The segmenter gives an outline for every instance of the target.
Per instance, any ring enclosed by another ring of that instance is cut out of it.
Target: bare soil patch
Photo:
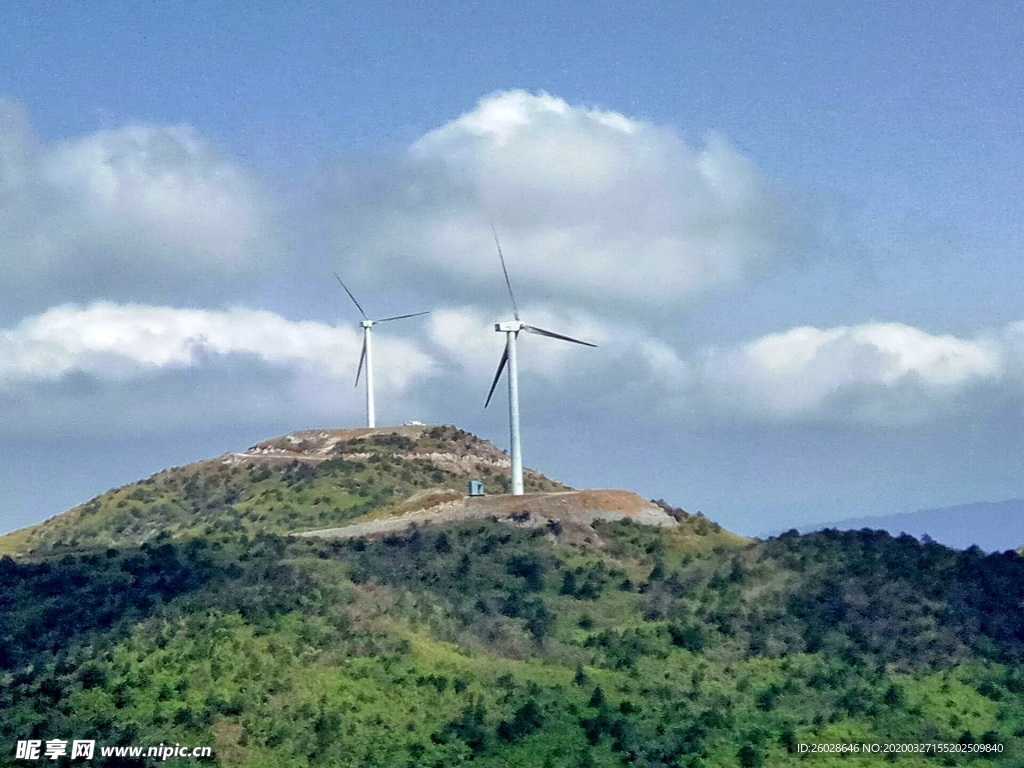
[[[415,526],[439,525],[470,520],[490,519],[526,527],[545,527],[553,532],[564,533],[574,540],[580,538],[600,544],[600,538],[592,526],[595,521],[628,519],[639,524],[670,528],[678,527],[678,522],[658,506],[629,491],[621,490],[585,490],[526,494],[522,496],[505,495],[461,498],[453,501],[441,497],[423,498],[424,504],[412,510],[408,501],[392,516],[357,522],[341,527],[296,533],[295,536],[337,539],[375,537],[408,530]]]

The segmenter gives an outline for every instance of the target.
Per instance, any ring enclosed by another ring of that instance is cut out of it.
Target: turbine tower
[[[333,274],[358,309],[363,318],[359,325],[363,330],[363,344],[354,386],[358,385],[364,362],[366,366],[366,391],[367,427],[375,428],[375,405],[373,387],[373,378],[371,332],[372,327],[377,323],[385,322],[430,314],[428,311],[383,318],[378,320],[371,320],[337,273]]]
[[[596,345],[524,323],[520,318],[518,306],[514,296],[496,232],[492,226],[496,245],[501,263],[513,310],[514,321],[495,324],[495,331],[505,333],[506,337],[505,349],[502,356],[484,407],[488,406],[506,364],[508,365],[511,472],[511,486],[513,495],[523,495],[523,469],[521,453],[519,403],[518,396],[517,341],[518,333],[521,331],[591,347]]]

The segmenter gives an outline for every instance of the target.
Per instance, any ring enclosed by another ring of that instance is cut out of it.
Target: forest
[[[764,541],[725,539],[706,518],[677,511],[689,524],[662,530],[623,521],[593,524],[601,545],[568,542],[555,527],[528,528],[490,520],[419,528],[374,539],[329,540],[289,537],[280,518],[260,530],[258,500],[309,521],[327,507],[329,519],[349,519],[446,477],[439,470],[394,458],[366,461],[158,476],[96,499],[74,546],[68,544],[68,521],[50,526],[65,538],[37,535],[35,550],[0,558],[0,734],[5,745],[0,764],[26,765],[13,757],[13,745],[21,739],[92,738],[103,745],[211,744],[217,766],[678,766],[873,765],[889,759],[904,765],[1021,765],[1024,726],[1024,558],[1012,552],[985,555],[872,531],[789,533]],[[139,492],[137,522],[146,526],[148,510],[191,509],[205,521],[121,544],[96,519],[117,520],[118,502]],[[887,742],[952,744],[958,753],[806,756],[801,744]],[[125,758],[96,759],[97,765],[148,765]],[[194,759],[172,758],[165,765],[197,765]]]

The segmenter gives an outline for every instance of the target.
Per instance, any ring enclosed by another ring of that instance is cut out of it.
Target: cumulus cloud
[[[370,224],[353,224],[354,216],[343,217],[346,237],[362,225],[362,235],[351,242],[393,271],[398,262],[478,283],[495,279],[494,253],[488,226],[494,221],[508,253],[513,254],[516,279],[545,289],[588,298],[601,297],[668,304],[694,294],[741,280],[763,267],[785,249],[792,229],[786,207],[754,164],[720,136],[709,136],[701,148],[690,147],[674,130],[614,113],[574,106],[552,96],[511,90],[484,97],[473,110],[422,137],[411,147],[393,188],[353,204],[349,209]],[[375,267],[367,257],[365,269]]]
[[[355,328],[338,328],[315,322],[289,320],[271,312],[238,308],[221,311],[116,304],[100,302],[84,307],[72,305],[61,306],[25,320],[10,329],[0,330],[0,388],[61,379],[77,372],[108,380],[125,380],[160,371],[216,366],[217,360],[231,356],[244,356],[269,366],[311,373],[330,379],[354,377],[362,337]],[[434,361],[410,341],[395,337],[375,346],[375,385],[401,392],[417,378],[433,374]]]
[[[746,341],[687,349],[650,335],[644,328],[628,324],[610,324],[583,313],[551,313],[539,308],[525,308],[522,316],[539,325],[599,344],[598,350],[585,350],[555,341],[524,336],[519,357],[521,370],[555,382],[570,382],[573,393],[585,392],[627,415],[655,414],[682,424],[718,422],[912,424],[947,418],[1024,396],[1024,321],[968,338],[933,334],[899,323],[875,323],[827,328],[800,327]],[[493,373],[504,339],[487,339],[479,330],[488,326],[488,313],[476,307],[461,307],[434,314],[429,328],[432,341],[467,374],[480,383]]]
[[[63,141],[43,143],[36,138],[25,110],[16,103],[0,100],[0,256],[10,284],[59,279],[65,282],[101,273],[110,282],[137,280],[140,275],[188,274],[192,278],[221,273],[238,273],[243,267],[273,255],[270,206],[253,177],[237,164],[223,157],[190,126],[134,125]]]
[[[615,113],[573,105],[552,96],[510,90],[484,97],[475,108],[423,136],[390,162],[374,162],[342,174],[333,195],[317,188],[314,198],[285,218],[283,200],[274,200],[255,176],[187,125],[135,124],[60,141],[39,141],[22,106],[0,99],[0,261],[6,269],[0,296],[27,313],[63,301],[88,301],[99,298],[156,303],[174,301],[188,286],[191,302],[231,295],[231,281],[254,274],[252,267],[292,258],[326,274],[322,217],[332,222],[335,236],[327,247],[335,266],[377,288],[428,291],[449,301],[472,301],[484,286],[494,287],[497,271],[489,224],[497,225],[517,287],[538,299],[558,295],[585,307],[604,298],[635,306],[671,306],[685,297],[744,279],[785,252],[792,228],[787,208],[752,162],[721,137],[710,136],[698,146],[689,145],[675,130]],[[289,243],[313,256],[288,255]]]
[[[934,335],[899,323],[872,323],[823,329],[802,327],[766,336],[731,348],[709,348],[700,353],[699,368],[704,391],[719,405],[759,419],[790,421],[847,421],[889,424],[913,423],[950,415],[968,404],[973,394],[992,387],[1017,391],[1021,382],[1017,363],[1023,349],[1007,330],[966,339],[948,335]]]
[[[520,373],[548,382],[530,395],[535,401],[574,395],[631,418],[656,417],[683,425],[714,422],[910,424],[940,420],[996,402],[1018,402],[1024,394],[1024,321],[968,338],[933,334],[898,323],[876,323],[828,328],[800,327],[735,344],[683,349],[634,325],[608,323],[581,312],[555,312],[527,304],[522,316],[533,324],[598,344],[594,350],[550,339],[521,335]],[[0,398],[10,410],[18,400],[70,381],[114,382],[128,392],[135,387],[150,387],[160,376],[191,377],[228,372],[240,361],[254,375],[231,383],[232,413],[245,404],[273,401],[273,389],[285,387],[286,401],[311,413],[332,413],[344,391],[346,413],[359,414],[362,390],[349,389],[362,340],[357,329],[287,319],[270,312],[239,309],[218,311],[101,303],[57,307],[0,332]],[[381,335],[375,350],[375,380],[380,389],[421,409],[456,392],[485,396],[505,339],[492,330],[495,318],[478,306],[459,306],[434,311],[421,336]],[[466,414],[450,412],[444,418],[459,422]],[[200,391],[208,392],[212,384],[204,379]],[[450,402],[467,402],[461,394]]]
[[[344,180],[351,191],[328,201],[346,252],[360,255],[345,267],[401,294],[430,292],[467,304],[434,310],[419,338],[390,333],[378,350],[380,386],[427,404],[432,397],[427,378],[445,371],[447,388],[486,391],[505,341],[492,324],[506,316],[479,307],[481,286],[490,286],[490,297],[505,302],[490,234],[491,221],[497,225],[518,293],[540,303],[524,303],[523,318],[533,324],[599,344],[597,351],[543,338],[523,337],[520,369],[631,415],[638,409],[684,423],[717,419],[774,422],[912,423],[947,417],[986,392],[1017,398],[1024,380],[1024,322],[960,339],[890,322],[827,328],[802,327],[734,343],[696,348],[637,324],[645,303],[673,309],[683,298],[745,279],[785,252],[793,229],[786,206],[754,164],[721,137],[711,135],[698,147],[687,143],[675,130],[608,111],[576,106],[550,95],[510,91],[485,96],[474,109],[421,137],[383,177],[351,172]],[[273,252],[272,208],[251,175],[186,126],[134,125],[59,142],[40,143],[23,108],[0,101],[0,257],[7,271],[0,298],[35,279],[76,283],[89,274],[122,281],[134,302],[159,275],[175,272],[194,282],[243,270]],[[137,381],[168,372],[216,370],[237,359],[291,378],[291,398],[315,397],[322,379],[333,383],[352,377],[359,352],[359,331],[244,309],[222,311],[99,302],[58,306],[0,331],[0,396],[83,377],[102,382]],[[633,319],[613,325],[609,302],[629,303]]]

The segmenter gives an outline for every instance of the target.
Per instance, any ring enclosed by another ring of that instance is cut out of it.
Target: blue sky
[[[360,397],[350,384],[358,353],[355,319],[329,274],[342,271],[361,302],[387,314],[433,308],[432,318],[381,334],[381,418],[454,422],[505,446],[504,406],[479,409],[501,347],[489,324],[508,313],[489,238],[490,220],[500,228],[521,305],[564,331],[591,334],[598,351],[552,349],[540,338],[522,350],[525,462],[573,484],[622,486],[704,512],[751,534],[804,523],[1024,495],[1018,476],[1024,404],[1022,166],[1024,11],[1015,3],[704,3],[594,4],[356,3],[343,10],[312,4],[90,4],[13,2],[0,9],[0,262],[9,275],[0,297],[0,502],[5,530],[42,519],[121,482],[292,429],[360,423]]]

